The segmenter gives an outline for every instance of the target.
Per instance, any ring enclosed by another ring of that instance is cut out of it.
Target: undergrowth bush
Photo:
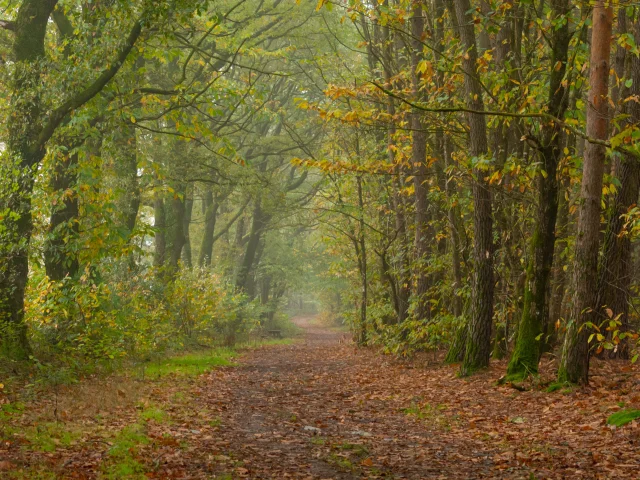
[[[202,270],[181,269],[177,276],[169,278],[166,274],[150,268],[135,274],[115,269],[99,277],[89,265],[79,279],[52,282],[43,274],[34,274],[29,285],[26,307],[26,316],[35,357],[43,364],[52,363],[87,367],[102,364],[155,357],[197,346],[235,343],[236,338],[256,327],[259,316],[259,307],[214,273]]]

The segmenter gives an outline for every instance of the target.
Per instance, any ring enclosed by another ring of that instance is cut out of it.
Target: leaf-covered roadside
[[[124,382],[119,379],[77,385],[58,395],[59,429],[71,432],[68,442],[60,436],[53,451],[43,451],[36,442],[27,443],[28,428],[49,428],[55,406],[54,396],[4,418],[3,424],[23,428],[16,439],[2,444],[0,468],[18,478],[412,478],[636,478],[640,462],[637,453],[640,446],[640,422],[634,420],[620,428],[607,425],[607,418],[619,411],[640,406],[640,372],[637,366],[619,366],[596,360],[590,388],[549,388],[544,380],[554,378],[550,360],[543,360],[541,380],[522,391],[496,383],[504,370],[503,362],[493,362],[490,369],[467,380],[456,376],[456,367],[433,362],[432,356],[401,363],[372,349],[356,349],[344,340],[344,333],[321,326],[308,318],[297,320],[306,331],[305,340],[293,344],[254,349],[237,359],[238,366],[221,367],[199,376],[165,376],[140,382]],[[69,398],[88,398],[94,402],[67,404]],[[35,475],[39,467],[48,474]]]
[[[148,478],[154,476],[164,456],[187,455],[220,428],[220,420],[216,413],[200,403],[198,383],[214,369],[232,368],[242,348],[265,348],[270,345],[291,343],[291,339],[262,341],[238,346],[239,350],[220,348],[198,351],[147,363],[133,369],[106,377],[90,377],[72,385],[40,387],[37,393],[38,401],[19,401],[34,397],[24,390],[20,396],[0,393],[0,477],[13,479],[50,478]],[[163,478],[180,478],[186,470],[178,469],[164,469]]]

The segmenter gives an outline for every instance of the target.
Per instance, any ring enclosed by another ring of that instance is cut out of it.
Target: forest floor
[[[297,317],[296,322],[304,331],[303,337],[292,344],[263,347],[246,351],[235,365],[221,366],[201,375],[168,375],[142,381],[121,377],[87,380],[11,411],[6,404],[0,420],[0,478],[204,479],[208,478],[331,479],[381,478],[395,479],[544,478],[638,478],[640,474],[640,425],[634,422],[618,429],[605,424],[608,416],[623,407],[640,408],[640,370],[625,363],[595,362],[591,386],[581,389],[562,389],[549,394],[535,383],[525,391],[495,384],[505,370],[505,362],[494,362],[489,370],[468,379],[457,378],[455,366],[445,366],[430,357],[401,362],[371,349],[355,349],[343,331],[319,325],[314,317]],[[543,361],[543,374],[551,375],[552,359]]]

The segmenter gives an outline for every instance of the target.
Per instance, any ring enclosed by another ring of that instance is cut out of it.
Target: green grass
[[[46,467],[42,466],[33,466],[35,467],[30,467],[13,470],[4,473],[8,477],[1,477],[10,480],[54,480],[58,478],[57,474]]]
[[[142,421],[154,421],[157,423],[167,423],[169,420],[167,413],[155,406],[149,406],[141,412],[139,416]]]
[[[25,450],[49,453],[55,452],[58,448],[66,448],[70,446],[81,436],[80,432],[72,430],[65,429],[63,425],[53,422],[41,424],[33,427],[22,428],[6,425],[0,431],[0,440],[7,441],[13,441],[17,437],[22,437],[28,444],[23,446]]]
[[[216,417],[208,422],[208,424],[212,427],[220,427],[222,423],[221,419],[218,417]]]
[[[353,472],[359,470],[359,465],[362,460],[369,456],[369,450],[365,445],[345,442],[341,443],[332,444],[331,447],[332,452],[326,457],[327,462],[345,470]]]
[[[439,404],[435,407],[428,403],[420,404],[413,403],[410,407],[403,409],[404,413],[409,416],[413,416],[420,420],[429,422],[445,430],[449,431],[451,428],[451,421],[457,421],[456,418],[449,418],[444,412],[449,408],[444,404]]]
[[[567,395],[571,394],[575,390],[575,385],[568,382],[554,382],[549,384],[545,391],[548,393],[553,393],[559,390],[562,394]]]
[[[103,474],[100,478],[111,480],[118,480],[122,479],[133,480],[142,480],[148,478],[145,476],[146,468],[137,458],[140,446],[149,444],[150,441],[144,430],[144,426],[138,424],[134,424],[126,427],[121,430],[113,441],[113,444],[108,452],[108,458],[102,468]]]
[[[193,376],[206,373],[216,367],[235,365],[232,360],[238,351],[228,348],[216,348],[216,349],[198,352],[189,353],[152,362],[145,366],[145,376],[151,378],[158,378],[172,374],[182,376]]]
[[[626,409],[617,412],[609,416],[607,420],[608,424],[617,426],[619,427],[631,422],[636,419],[640,419],[640,410]]]
[[[24,403],[18,402],[10,403],[0,405],[0,421],[9,419],[9,417],[15,414],[20,414],[24,411],[25,407]]]
[[[335,465],[340,468],[344,470],[352,471],[356,469],[356,466],[352,463],[350,459],[344,456],[337,454],[331,453],[327,458],[328,463]]]
[[[287,338],[281,339],[271,339],[250,343],[241,343],[232,348],[228,347],[217,347],[210,350],[197,351],[166,358],[147,363],[144,367],[144,376],[151,379],[157,379],[168,375],[189,376],[194,376],[206,373],[217,367],[230,366],[235,366],[234,359],[241,350],[251,348],[269,345],[291,345],[295,339]]]
[[[354,455],[358,457],[364,457],[368,456],[369,452],[366,446],[361,444],[356,444],[350,443],[344,442],[346,443],[338,444],[334,445],[333,447],[339,450],[348,451]]]

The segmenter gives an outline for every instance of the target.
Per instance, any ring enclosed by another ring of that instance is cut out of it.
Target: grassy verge
[[[141,364],[141,372],[144,378],[153,379],[162,377],[170,374],[182,376],[190,376],[203,374],[217,367],[231,366],[235,365],[235,359],[241,351],[271,345],[288,345],[293,343],[295,339],[289,338],[282,339],[270,339],[241,343],[234,347],[217,347],[210,349],[203,349],[189,352]]]

